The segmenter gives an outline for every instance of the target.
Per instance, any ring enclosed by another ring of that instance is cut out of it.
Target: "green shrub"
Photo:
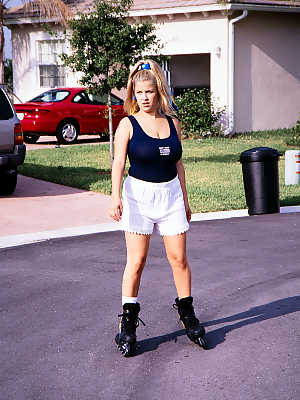
[[[182,95],[175,97],[175,102],[178,109],[177,114],[182,123],[183,133],[185,136],[192,137],[217,136],[222,133],[222,129],[220,121],[221,118],[224,114],[226,108],[218,109],[214,103],[213,105],[213,100],[211,92],[207,89],[187,89]]]
[[[300,115],[299,113],[299,117],[297,122],[294,128],[293,129],[293,133],[292,138],[287,141],[286,140],[286,144],[291,145],[295,145],[300,146]]]

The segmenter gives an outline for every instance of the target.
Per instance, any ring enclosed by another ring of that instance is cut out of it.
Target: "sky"
[[[5,42],[5,57],[7,58],[11,58],[11,39],[10,30],[5,27],[4,26]],[[12,7],[18,5],[22,3],[22,0],[9,0],[6,5],[7,8]]]

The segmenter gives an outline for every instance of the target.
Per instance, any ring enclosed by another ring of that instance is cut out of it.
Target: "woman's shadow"
[[[206,336],[208,350],[214,348],[225,341],[227,333],[245,326],[257,323],[292,313],[300,311],[300,296],[294,296],[274,301],[270,303],[252,308],[246,311],[222,318],[210,321],[206,321],[202,325],[206,327],[234,322],[236,323],[229,324],[208,332]],[[185,331],[182,329],[172,333],[143,340],[137,343],[136,355],[155,350],[163,343],[172,341],[176,342],[178,337],[184,335]]]

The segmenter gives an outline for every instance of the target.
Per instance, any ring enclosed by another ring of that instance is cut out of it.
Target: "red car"
[[[52,135],[56,136],[59,143],[70,144],[76,142],[78,135],[83,134],[99,134],[101,138],[108,133],[108,108],[106,105],[107,96],[101,96],[90,93],[83,88],[56,88],[43,93],[26,103],[14,105],[18,116],[21,122],[24,135],[25,142],[30,143],[35,143],[41,135]],[[123,100],[112,94],[113,124],[113,130],[115,131],[121,119],[126,115],[123,109]]]

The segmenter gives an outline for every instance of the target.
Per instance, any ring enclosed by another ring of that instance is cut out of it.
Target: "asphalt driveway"
[[[300,277],[299,260],[300,214],[277,214],[212,221],[192,222],[189,234],[189,252],[193,273],[193,291],[197,312],[206,327],[209,348],[206,352],[190,342],[185,335],[172,304],[176,295],[160,237],[152,237],[148,263],[144,272],[139,300],[142,306],[141,317],[147,325],[138,327],[138,347],[136,357],[123,359],[113,342],[117,327],[120,308],[120,284],[125,257],[124,241],[121,232],[111,232],[49,241],[0,250],[0,400],[7,400],[165,400],[201,399],[206,400],[299,400],[300,396],[300,312]]]

